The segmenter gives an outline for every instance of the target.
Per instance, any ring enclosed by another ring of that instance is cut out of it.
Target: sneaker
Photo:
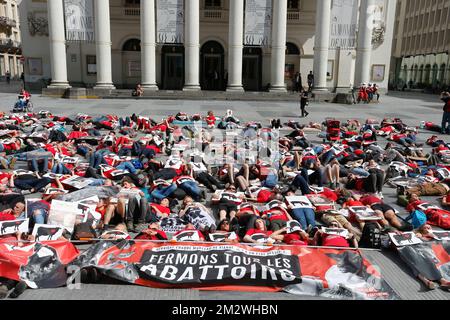
[[[23,281],[22,281],[18,283],[12,292],[9,297],[14,299],[19,297],[28,287],[26,283]]]
[[[9,291],[6,285],[0,285],[0,300],[3,299],[5,299],[7,296]]]
[[[3,169],[8,169],[9,167],[9,166],[6,160],[2,159],[1,161],[0,159],[0,164],[2,165]]]
[[[17,158],[13,157],[10,161],[9,165],[9,169],[12,170],[14,170],[16,162],[17,162]]]
[[[21,193],[21,195],[29,195],[33,193],[29,190],[23,190],[19,193]]]
[[[406,188],[403,186],[398,186],[397,189],[397,193],[398,197],[400,195],[406,195]]]

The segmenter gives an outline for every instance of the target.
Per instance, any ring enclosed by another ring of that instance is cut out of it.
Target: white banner
[[[94,22],[94,17],[93,0],[64,0],[65,10],[66,32],[66,41],[95,41]]]
[[[352,49],[356,48],[356,44],[358,23],[358,0],[333,0],[332,7],[330,39],[330,48],[335,49],[339,47],[342,49]]]
[[[246,0],[245,23],[245,45],[265,46],[269,46],[271,41],[272,15],[272,0]]]
[[[184,43],[184,0],[157,0],[157,43]]]

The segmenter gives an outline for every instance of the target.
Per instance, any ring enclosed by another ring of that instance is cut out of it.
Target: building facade
[[[92,87],[100,89],[133,88],[138,82],[150,90],[216,90],[261,91],[269,88],[273,91],[285,91],[292,87],[292,79],[297,72],[301,72],[303,87],[307,82],[307,75],[314,70],[316,90],[347,92],[352,84],[376,82],[382,90],[387,88],[395,16],[396,0],[356,0],[358,19],[358,38],[355,47],[330,47],[330,36],[332,20],[332,6],[347,1],[339,0],[273,0],[270,20],[271,40],[264,45],[245,45],[246,13],[246,4],[244,0],[184,0],[184,42],[176,44],[162,43],[156,37],[158,14],[158,0],[94,0],[95,41],[69,41],[64,31],[64,0],[23,0],[21,6],[21,18],[27,22],[22,31],[26,64],[25,73],[28,86],[38,88],[51,83],[51,87]],[[368,13],[377,10],[381,15],[381,25],[373,32]]]
[[[450,85],[450,1],[446,0],[398,0],[393,48],[392,75],[389,83],[396,88],[424,89],[438,91]]]
[[[21,60],[22,55],[21,38],[19,18],[18,1],[14,0],[2,0],[0,4],[0,74],[3,79],[8,71],[12,78],[19,79],[23,70],[22,59]]]

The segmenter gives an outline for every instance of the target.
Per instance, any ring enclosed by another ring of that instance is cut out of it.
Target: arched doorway
[[[261,91],[262,85],[262,49],[258,47],[245,47],[243,53],[243,70],[242,74],[243,80],[243,86],[245,91]]]
[[[423,83],[426,84],[430,84],[431,68],[431,66],[432,65],[428,64],[425,66],[424,77]]]
[[[414,69],[413,79],[412,79],[415,85],[418,81],[417,82],[418,78],[418,65],[416,65],[415,64]]]
[[[286,44],[286,62],[285,69],[285,83],[287,83],[287,87],[293,91],[297,91],[297,88],[294,88],[294,84],[293,81],[297,72],[300,72],[300,56],[301,54],[299,48],[294,43],[288,42]],[[303,78],[302,81],[303,83]]]
[[[134,38],[126,41],[122,47],[122,64],[123,84],[123,88],[127,89],[131,89],[135,87],[141,80],[141,40]]]
[[[201,51],[201,86],[202,90],[215,90],[213,91],[225,90],[224,71],[224,61],[225,51],[223,47],[219,42],[215,41],[208,41],[202,46]]]
[[[407,78],[407,74],[408,70],[407,65],[404,65],[402,72],[402,74],[401,78],[405,84],[406,82],[407,84],[408,79]]]
[[[431,79],[431,81],[430,81],[433,87],[435,87],[437,85],[438,77],[438,65],[436,64],[434,64],[432,68]]]
[[[184,55],[185,53],[184,46],[180,45],[166,45],[162,47],[162,57],[161,70],[162,88],[165,90],[182,90],[184,85],[185,78]]]
[[[441,64],[440,69],[440,73],[438,79],[440,87],[441,86],[445,85],[446,80],[445,76],[446,72],[446,64]]]
[[[424,83],[423,80],[424,67],[425,66],[421,65],[419,71],[417,83],[423,84]]]

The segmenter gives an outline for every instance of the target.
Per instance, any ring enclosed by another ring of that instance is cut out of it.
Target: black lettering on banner
[[[284,287],[288,285],[301,283],[301,271],[298,257],[284,252],[254,252],[243,249],[235,250],[229,250],[229,246],[211,248],[204,250],[186,247],[182,250],[173,248],[164,248],[164,250],[146,250],[143,254],[139,263],[135,264],[139,275],[143,279],[171,285],[224,285]]]

